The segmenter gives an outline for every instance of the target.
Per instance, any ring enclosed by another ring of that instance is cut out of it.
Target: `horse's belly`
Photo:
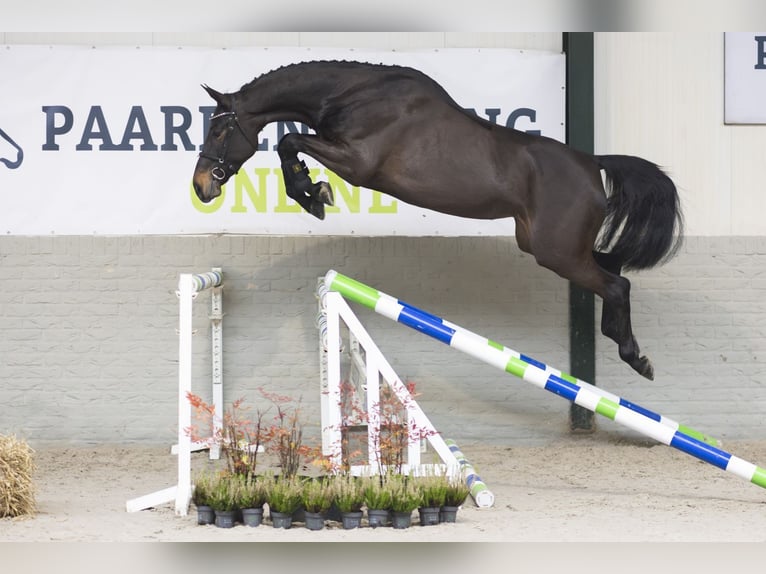
[[[518,207],[509,194],[504,196],[493,190],[483,190],[465,183],[457,184],[451,182],[443,185],[433,185],[425,186],[420,182],[412,181],[410,186],[380,186],[374,188],[379,191],[412,205],[450,215],[478,219],[496,219],[516,216],[519,212]]]

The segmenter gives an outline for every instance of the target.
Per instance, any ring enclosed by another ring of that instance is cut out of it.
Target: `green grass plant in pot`
[[[210,501],[210,505],[213,509],[215,513],[215,525],[222,528],[230,528],[234,526],[238,507],[237,490],[239,481],[236,476],[226,473],[217,476],[213,483]]]
[[[409,528],[411,525],[412,512],[421,505],[421,492],[417,487],[413,478],[402,475],[391,475],[388,480],[391,481],[392,502],[391,504],[392,516],[392,526],[397,529]]]
[[[242,513],[242,519],[245,526],[256,527],[262,523],[263,515],[263,507],[267,500],[269,479],[265,477],[252,475],[248,476],[238,475],[239,484],[237,494],[238,506]]]
[[[306,527],[311,530],[321,530],[325,524],[325,516],[333,502],[334,493],[332,481],[324,477],[318,478],[310,478],[303,481],[303,485],[301,493],[301,499],[304,510],[305,520]]]
[[[455,522],[457,513],[459,509],[463,504],[470,493],[470,488],[462,474],[458,473],[457,475],[449,478],[444,502],[440,510],[439,522]]]
[[[292,525],[292,515],[300,508],[301,502],[301,494],[303,486],[301,480],[294,476],[283,476],[275,478],[269,489],[268,500],[270,515],[274,528],[280,528],[289,529]]]
[[[368,521],[370,527],[375,528],[379,526],[387,526],[390,521],[390,516],[392,504],[392,483],[388,480],[389,476],[381,475],[370,476],[363,479],[363,486],[365,505],[367,509]]]
[[[449,482],[447,476],[439,474],[430,474],[415,479],[417,488],[421,491],[421,501],[418,509],[420,522],[421,526],[435,525],[439,523],[439,516],[440,510],[444,503]]]
[[[334,497],[334,501],[341,514],[342,524],[344,529],[352,529],[361,526],[361,519],[363,515],[362,509],[365,501],[362,480],[350,475],[338,475],[333,479]]]
[[[213,524],[215,520],[215,512],[211,505],[211,497],[216,478],[210,472],[202,472],[195,477],[193,484],[192,500],[197,510],[197,523],[201,525]]]

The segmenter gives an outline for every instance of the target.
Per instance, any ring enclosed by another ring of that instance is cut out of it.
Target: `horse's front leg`
[[[296,138],[290,137],[298,134],[288,134],[279,141],[277,149],[280,159],[285,185],[286,194],[300,204],[304,210],[321,220],[325,217],[324,205],[334,205],[334,199],[331,187],[327,182],[312,183],[306,163],[298,159],[297,154],[299,150]]]

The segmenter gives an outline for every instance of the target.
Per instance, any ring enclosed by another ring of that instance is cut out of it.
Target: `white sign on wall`
[[[766,124],[766,32],[738,32],[725,34],[725,124]]]
[[[223,195],[206,206],[198,201],[191,188],[192,173],[203,141],[206,124],[215,104],[199,85],[205,83],[220,91],[233,92],[259,75],[292,62],[322,59],[343,59],[412,66],[432,76],[463,106],[496,123],[564,140],[565,88],[565,56],[557,53],[504,50],[439,50],[404,52],[372,52],[351,50],[242,48],[238,49],[8,46],[0,51],[0,73],[4,79],[3,104],[0,111],[0,233],[17,235],[82,234],[114,235],[239,233],[250,234],[383,235],[512,235],[513,220],[480,221],[448,216],[417,208],[370,190],[349,185],[310,158],[304,157],[316,180],[329,180],[334,188],[337,206],[320,222],[284,195],[279,159],[273,148],[285,133],[303,128],[291,122],[270,123],[259,136],[259,144],[268,151],[258,151],[226,185]]]

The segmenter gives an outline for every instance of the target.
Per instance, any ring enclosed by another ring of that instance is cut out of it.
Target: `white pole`
[[[209,318],[211,323],[212,379],[212,395],[214,408],[213,433],[214,440],[210,448],[209,457],[212,461],[220,458],[220,446],[218,440],[222,432],[223,420],[223,374],[222,357],[223,347],[222,334],[223,306],[222,287],[220,283],[211,290],[211,313]],[[213,272],[222,273],[221,268],[213,268]]]
[[[191,497],[191,438],[187,430],[191,427],[191,407],[187,395],[191,390],[192,329],[192,301],[196,294],[191,274],[181,274],[179,281],[179,354],[178,431],[178,478],[175,505],[175,515],[186,515]]]
[[[328,399],[329,409],[326,430],[330,439],[330,443],[335,450],[332,453],[332,463],[335,468],[340,468],[342,464],[342,456],[341,447],[342,441],[341,418],[341,393],[340,388],[341,378],[340,367],[339,320],[337,304],[331,299],[326,301],[327,337],[327,359]]]
[[[192,494],[191,465],[192,440],[189,431],[191,424],[191,406],[187,395],[192,389],[192,304],[199,291],[213,289],[212,313],[211,311],[213,350],[213,393],[216,410],[216,418],[220,420],[220,413],[222,409],[222,296],[221,289],[224,275],[219,267],[209,272],[198,274],[180,274],[176,296],[179,300],[179,321],[178,328],[179,344],[178,367],[178,443],[170,450],[178,455],[177,485],[127,501],[125,509],[129,512],[136,512],[175,500],[175,511],[177,515],[187,515]]]

